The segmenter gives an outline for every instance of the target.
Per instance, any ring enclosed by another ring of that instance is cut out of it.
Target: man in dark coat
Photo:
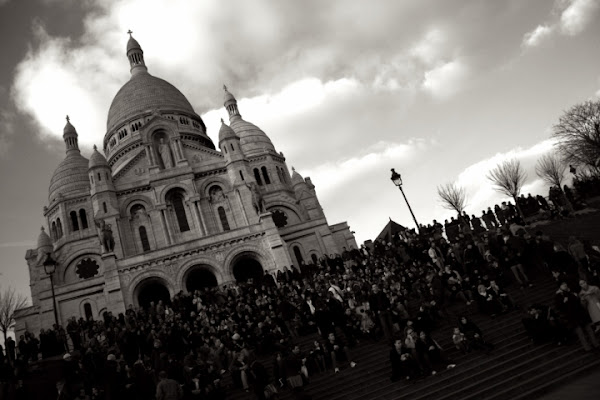
[[[584,309],[578,296],[570,291],[567,282],[562,282],[559,289],[556,293],[555,298],[555,307],[564,325],[570,330],[574,330],[584,349],[589,352],[592,348],[598,348],[599,346],[592,328],[591,321],[588,312]],[[585,336],[584,329],[589,334],[589,343]]]

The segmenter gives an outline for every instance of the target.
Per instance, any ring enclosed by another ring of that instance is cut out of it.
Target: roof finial
[[[97,147],[94,143],[93,148],[94,149],[92,150],[97,151]]]
[[[224,124],[224,121],[222,117],[221,119],[221,123]]]
[[[292,165],[292,171],[295,172],[295,169]]]
[[[70,118],[67,114],[66,116],[66,121],[69,122],[70,122]]]
[[[224,91],[228,91],[228,89],[226,85],[224,83],[223,86]]]
[[[45,230],[44,226],[41,226],[41,231],[43,232]]]
[[[127,34],[131,35],[129,36],[132,37],[132,33],[134,33],[129,29],[127,32]]]

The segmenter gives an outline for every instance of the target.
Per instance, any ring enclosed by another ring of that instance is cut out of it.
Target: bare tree
[[[558,139],[557,146],[562,157],[568,163],[576,165],[584,165],[596,172],[596,174],[600,173],[600,166],[598,165],[600,160],[600,101],[587,101],[583,103],[575,105],[563,113],[558,122],[553,128],[553,136]]]
[[[556,155],[547,154],[541,157],[536,164],[536,174],[547,183],[552,186],[557,186],[562,189],[562,184],[567,167],[567,165]]]
[[[439,186],[437,188],[437,192],[440,199],[444,208],[455,211],[461,216],[466,207],[467,203],[467,197],[466,190],[454,183],[450,183],[445,185]]]
[[[509,160],[506,160],[488,173],[487,178],[495,185],[495,190],[507,196],[512,197],[519,213],[524,221],[524,216],[517,200],[523,185],[527,177],[527,175],[523,169],[520,162],[516,159]]]
[[[17,293],[13,287],[8,287],[6,290],[0,291],[0,329],[4,336],[4,340],[6,343],[8,332],[15,324],[15,311],[25,307],[28,301],[25,295]]]

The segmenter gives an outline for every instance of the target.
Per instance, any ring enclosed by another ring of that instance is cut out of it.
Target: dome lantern
[[[132,31],[130,29],[127,33],[131,36],[130,37],[127,44],[126,54],[129,60],[130,64],[130,69],[132,76],[140,72],[147,72],[147,68],[143,56],[143,51],[141,47],[137,41],[132,36]]]
[[[66,146],[66,151],[68,155],[70,151],[71,152],[79,152],[78,143],[78,134],[74,126],[70,123],[70,119],[68,115],[66,117],[66,124],[63,130],[63,138],[65,142]]]
[[[230,120],[234,117],[241,117],[237,105],[237,101],[233,95],[229,92],[227,86],[223,84],[224,94],[224,105],[226,109],[228,112]]]

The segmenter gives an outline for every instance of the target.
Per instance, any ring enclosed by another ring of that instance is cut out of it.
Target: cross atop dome
[[[70,118],[67,114],[66,116],[66,121],[69,122],[70,122]]]
[[[127,32],[127,34],[131,35],[130,36],[130,38],[132,38],[132,34],[133,32],[129,29]]]

